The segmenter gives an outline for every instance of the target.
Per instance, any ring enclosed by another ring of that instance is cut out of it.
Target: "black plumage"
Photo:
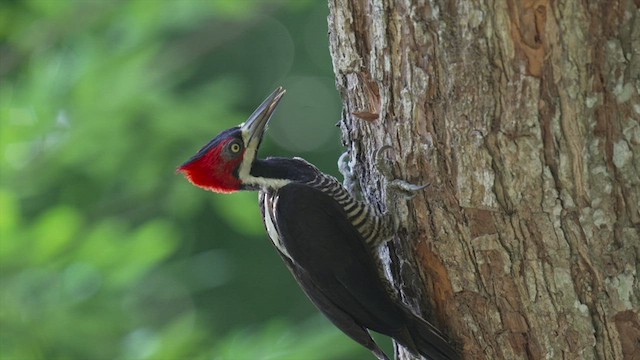
[[[339,328],[353,339],[372,351],[380,359],[388,359],[366,330],[371,330],[392,337],[412,352],[434,359],[455,359],[457,355],[448,342],[428,323],[412,314],[392,300],[373,257],[372,251],[365,243],[361,235],[350,222],[342,206],[330,196],[320,190],[302,183],[292,182],[286,186],[261,192],[260,201],[265,223],[273,222],[273,228],[267,230],[291,272],[313,303]]]

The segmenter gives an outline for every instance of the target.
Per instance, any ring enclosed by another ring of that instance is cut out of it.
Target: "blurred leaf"
[[[264,234],[265,230],[262,221],[257,199],[257,194],[252,192],[240,192],[223,198],[218,194],[212,196],[221,197],[213,202],[218,214],[227,221],[232,228],[239,233],[249,235]]]
[[[19,254],[17,250],[20,248],[19,241],[17,237],[17,232],[20,225],[20,216],[17,202],[15,196],[1,188],[0,189],[0,264],[4,264],[13,258],[17,258]]]
[[[130,283],[139,278],[156,263],[170,255],[176,246],[176,237],[175,232],[167,222],[157,220],[145,224],[134,233],[131,238],[121,240],[119,245],[123,247],[118,260],[118,267],[111,270],[110,276],[115,285],[122,285]]]
[[[198,349],[206,348],[208,340],[204,331],[197,326],[195,317],[192,313],[181,317],[177,319],[162,330],[162,338],[165,339],[161,343],[156,352],[156,356],[160,354],[167,359],[178,359],[187,356],[191,359],[197,360],[199,358],[205,359],[204,354],[199,352]]]
[[[220,342],[220,346],[215,348],[213,358],[217,360],[247,360],[262,359],[295,360],[299,359],[312,360],[337,359],[353,359],[356,354],[363,354],[361,350],[354,347],[352,341],[323,318],[322,322],[312,321],[312,327],[301,326],[297,327],[282,321],[272,321],[263,328],[259,329],[244,329],[231,334]]]
[[[110,219],[104,219],[103,221],[92,228],[78,247],[75,258],[80,261],[86,262],[98,267],[105,271],[115,268],[117,268],[124,253],[123,248],[119,247],[117,243],[125,242],[128,235],[122,224],[116,220]]]
[[[68,245],[77,233],[82,223],[81,215],[75,209],[68,207],[60,206],[52,209],[41,216],[34,226],[33,239],[30,255],[35,263],[40,263],[48,260],[60,254]]]

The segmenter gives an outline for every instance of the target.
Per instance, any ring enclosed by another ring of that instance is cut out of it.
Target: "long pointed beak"
[[[249,119],[240,125],[246,149],[257,149],[259,146],[264,134],[270,119],[286,91],[283,87],[278,87],[272,94],[268,96],[249,118]]]

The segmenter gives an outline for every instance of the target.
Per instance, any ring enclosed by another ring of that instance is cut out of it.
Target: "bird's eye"
[[[241,147],[239,143],[232,143],[230,146],[230,148],[231,152],[236,153],[238,153],[241,149]]]

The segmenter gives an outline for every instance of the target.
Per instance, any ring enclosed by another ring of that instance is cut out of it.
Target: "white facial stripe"
[[[245,149],[244,157],[239,169],[239,175],[240,180],[246,183],[247,179],[251,178],[250,173],[251,166],[254,160],[255,156],[257,152],[257,148],[258,143],[256,142]],[[244,144],[248,143],[250,135],[248,131],[243,131],[242,136]]]
[[[254,177],[250,173],[251,167],[257,153],[257,147],[260,142],[255,142],[245,149],[244,156],[239,168],[238,176],[243,184],[259,186],[261,188],[267,188],[278,189],[290,183],[292,181],[285,179],[275,179]],[[250,135],[247,131],[242,131],[243,143],[247,144]]]

